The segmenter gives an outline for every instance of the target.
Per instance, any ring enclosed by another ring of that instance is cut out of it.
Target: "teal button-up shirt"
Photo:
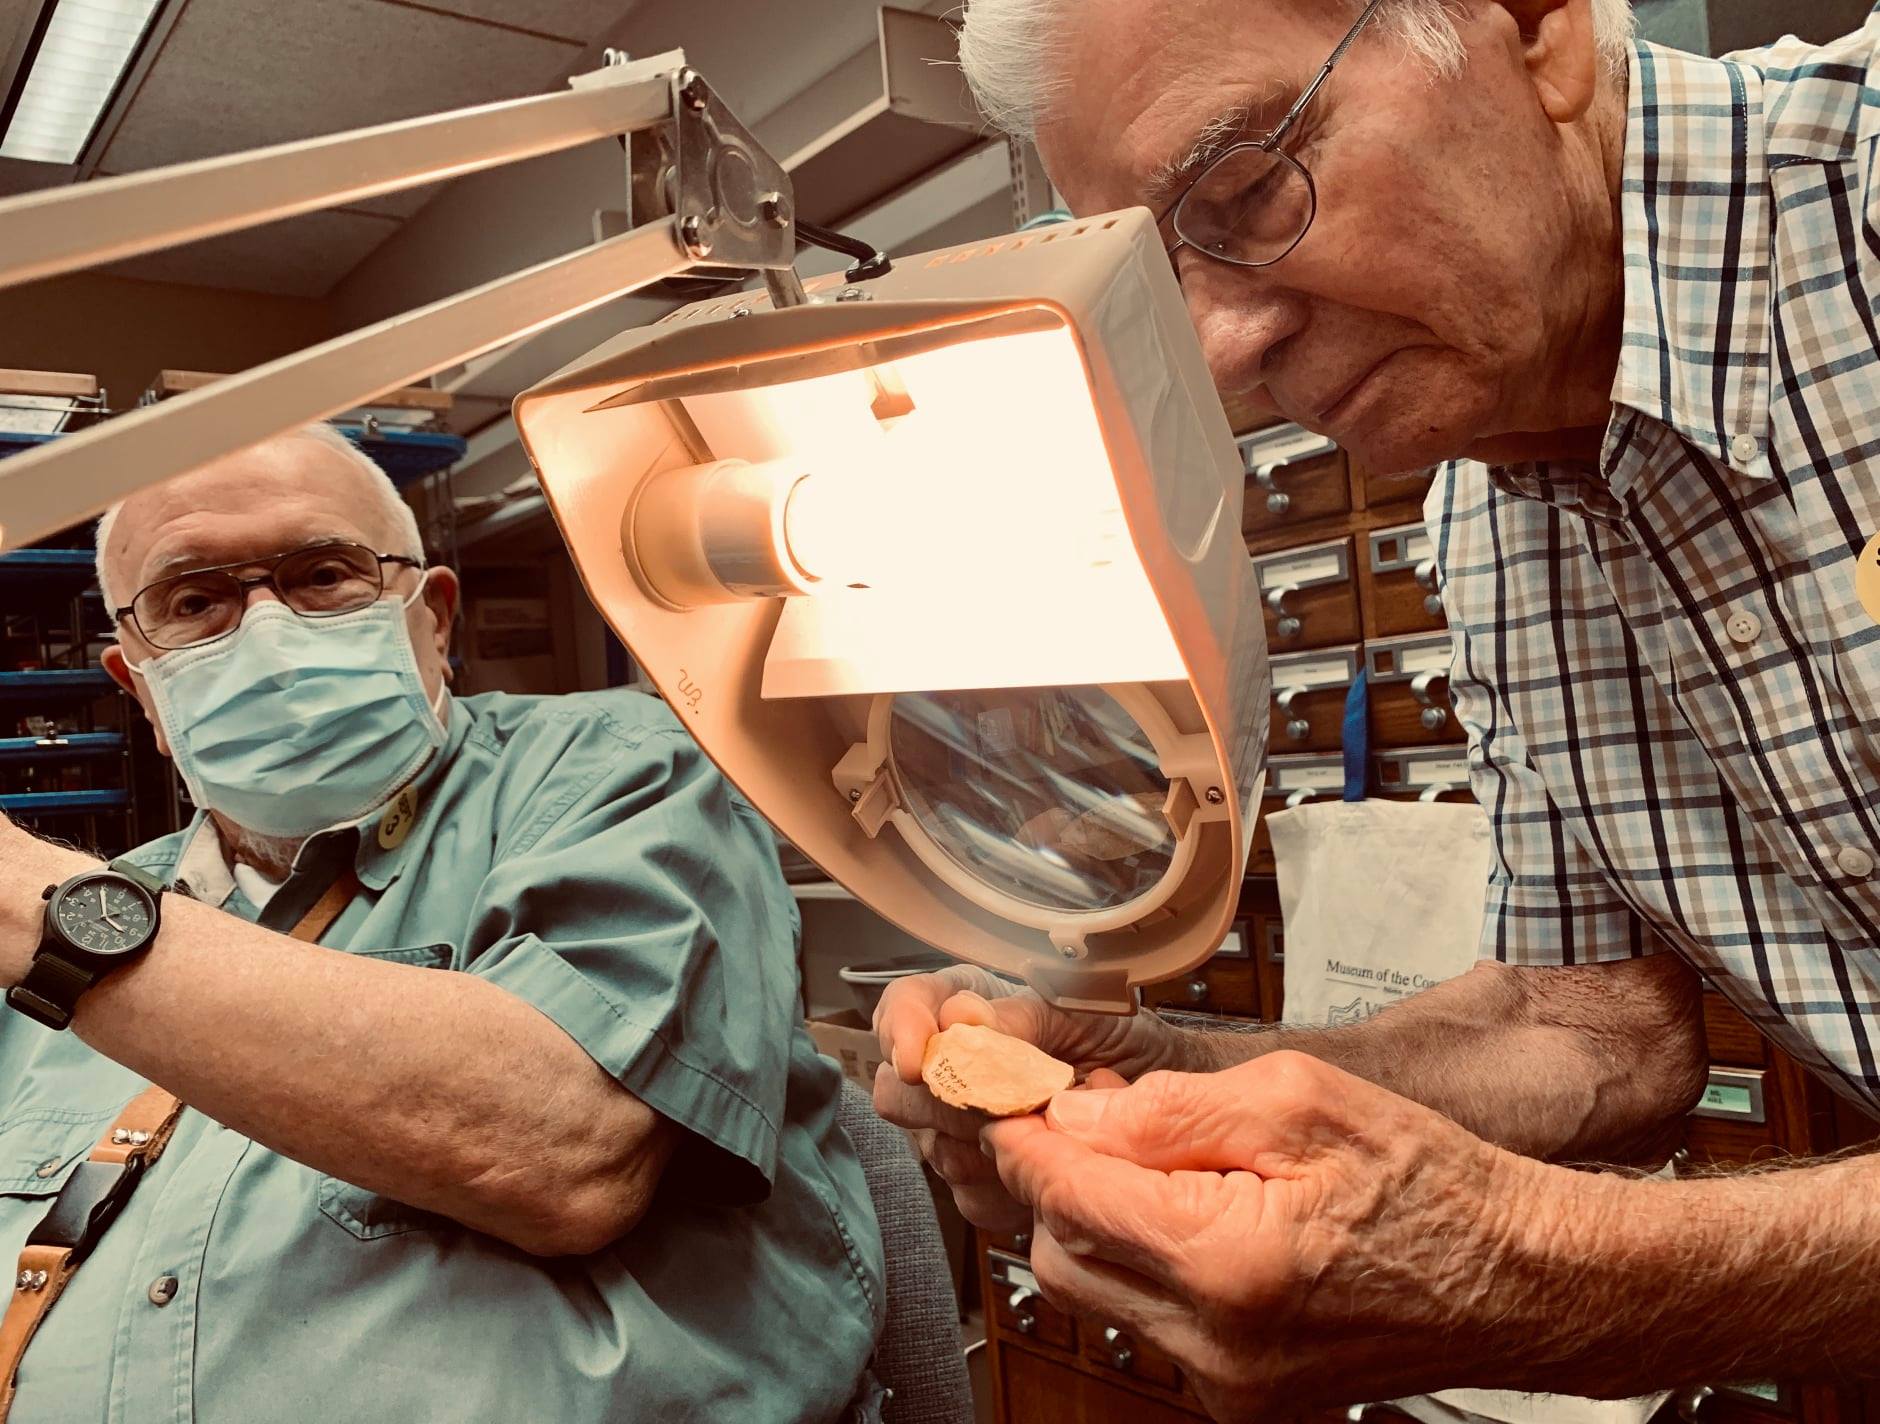
[[[622,691],[551,699],[488,695],[453,702],[447,747],[415,784],[417,818],[401,841],[372,821],[315,838],[261,915],[234,884],[213,825],[204,821],[131,857],[197,897],[278,929],[293,923],[324,880],[312,866],[351,853],[363,888],[322,940],[330,948],[489,979],[541,1010],[632,1093],[690,1132],[645,1219],[615,1246],[586,1257],[550,1261],[312,1170],[189,1110],[163,1156],[52,1311],[25,1358],[11,1424],[81,1421],[330,1424],[334,1421],[698,1421],[789,1424],[842,1418],[876,1338],[883,1297],[880,1241],[858,1161],[834,1119],[840,1078],[797,1025],[796,916],[766,829],[659,702]],[[0,1010],[0,1268],[12,1261],[71,1170],[145,1082],[77,1040]]]

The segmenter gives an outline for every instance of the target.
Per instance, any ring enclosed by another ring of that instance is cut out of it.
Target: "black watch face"
[[[52,907],[53,918],[64,937],[80,948],[101,955],[124,954],[141,946],[150,934],[154,919],[152,903],[139,889],[114,875],[102,875],[67,886]]]

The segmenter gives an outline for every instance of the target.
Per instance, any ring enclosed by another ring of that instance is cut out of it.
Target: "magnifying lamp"
[[[0,200],[0,288],[567,148],[607,135],[629,135],[629,231],[59,440],[0,465],[0,549],[18,547],[153,484],[680,272],[758,272],[766,289],[695,305],[618,338],[517,400],[516,421],[590,596],[709,755],[785,836],[878,913],[945,952],[1028,982],[1058,1004],[1129,1012],[1136,986],[1177,976],[1215,951],[1233,917],[1261,789],[1269,691],[1259,597],[1241,537],[1242,466],[1150,215],[1136,209],[904,260],[864,284],[796,280],[794,196],[788,177],[677,51],[579,76],[566,91]]]
[[[778,310],[747,294],[699,304],[615,340],[516,400],[515,420],[591,598],[727,776],[799,849],[891,921],[956,956],[1026,981],[1058,1004],[1127,1010],[1137,985],[1176,976],[1214,951],[1232,921],[1260,792],[1268,701],[1263,625],[1239,523],[1244,472],[1149,214],[1139,209],[906,260],[868,284],[813,290],[809,303]]]

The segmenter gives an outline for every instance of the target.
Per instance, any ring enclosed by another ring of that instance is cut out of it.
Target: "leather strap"
[[[0,1424],[5,1424],[16,1392],[18,1366],[30,1342],[95,1242],[61,1233],[63,1240],[36,1241],[60,1213],[58,1202],[30,1239],[20,1256],[6,1312],[0,1319]],[[150,1086],[127,1106],[69,1179],[59,1202],[80,1183],[80,1174],[95,1164],[113,1184],[110,1196],[89,1205],[93,1221],[101,1210],[115,1216],[142,1173],[161,1156],[181,1115],[182,1105],[163,1089]]]
[[[316,943],[362,888],[354,870],[349,864],[289,932],[292,938],[309,943]]]
[[[4,1315],[0,1317],[0,1424],[5,1424],[15,1397],[19,1364],[35,1334],[91,1249],[146,1172],[160,1158],[177,1125],[184,1105],[167,1091],[152,1085],[126,1106],[80,1167],[76,1169],[21,1253]],[[289,932],[294,939],[315,944],[362,888],[349,865]]]

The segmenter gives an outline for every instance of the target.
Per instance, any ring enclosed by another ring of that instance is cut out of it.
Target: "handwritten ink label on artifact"
[[[922,1079],[938,1099],[953,1106],[983,1111],[993,1116],[1015,1116],[1034,1112],[1072,1085],[1075,1075],[1071,1066],[1052,1057],[1028,1043],[980,1026],[958,1024],[932,1037],[925,1048]]]
[[[1869,617],[1880,624],[1880,534],[1876,534],[1866,545],[1859,557],[1855,573],[1855,590],[1858,598]]]
[[[408,787],[399,792],[387,808],[380,821],[377,833],[378,843],[383,850],[394,850],[403,843],[415,822],[418,808],[415,793]]]

